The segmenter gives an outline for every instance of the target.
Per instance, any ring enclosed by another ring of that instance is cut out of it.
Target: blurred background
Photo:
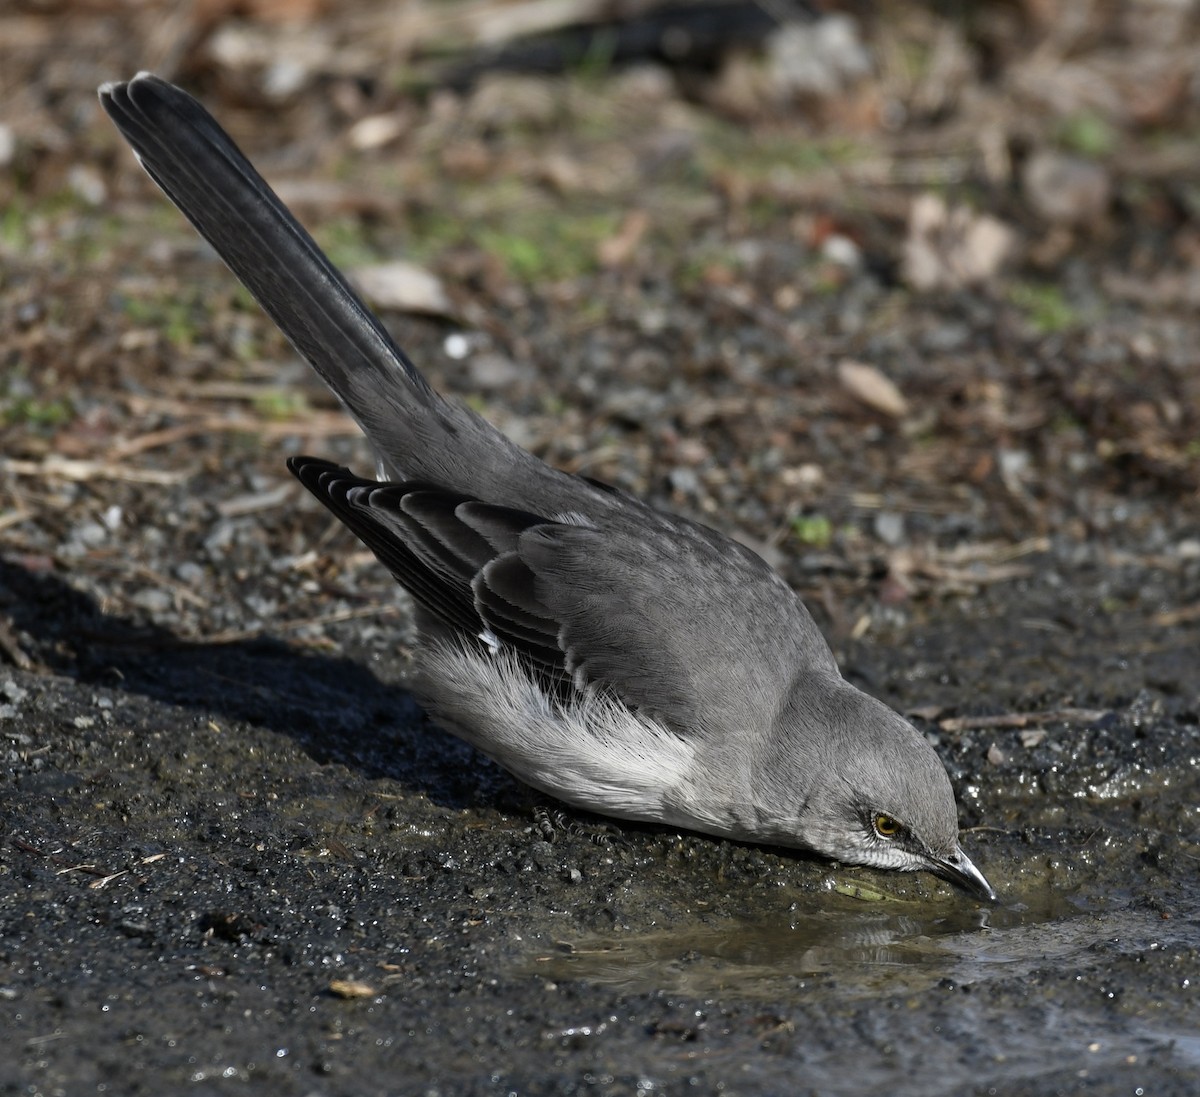
[[[353,428],[140,171],[95,103],[96,85],[147,68],[184,85],[209,106],[372,301],[437,386],[470,401],[550,462],[608,480],[743,534],[803,588],[821,587],[830,625],[858,636],[889,606],[1027,575],[1038,553],[1119,549],[1182,563],[1200,555],[1200,331],[1200,6],[1190,0],[838,3],[618,0],[408,0],[392,3],[315,0],[69,0],[8,4],[0,15],[0,450],[0,531],[23,556],[93,561],[109,557],[168,482],[188,485],[177,519],[208,544],[214,515],[194,500],[216,491],[218,546],[289,498],[278,458],[303,442],[366,462]],[[125,575],[108,593],[186,630],[212,630],[221,597],[148,558],[169,593]],[[1147,612],[1185,613],[1150,594]]]

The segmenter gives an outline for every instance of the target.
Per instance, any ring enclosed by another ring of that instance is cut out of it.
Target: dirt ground
[[[0,10],[0,1018],[0,1094],[228,1093],[253,1083],[269,1094],[1194,1094],[1200,1086],[1200,72],[1200,6],[1190,2],[816,5],[781,30],[782,5],[709,4],[715,32],[689,9],[630,3],[604,29],[518,42],[512,32],[550,5],[221,0],[192,4],[29,2]],[[338,263],[353,273],[423,372],[551,463],[609,481],[747,539],[805,596],[849,677],[913,718],[939,749],[959,795],[965,847],[1002,895],[988,907],[926,877],[888,875],[662,829],[585,822],[547,839],[534,820],[538,801],[503,771],[429,724],[405,690],[412,642],[408,604],[373,558],[302,495],[282,459],[304,451],[371,468],[357,429],[138,167],[97,106],[95,86],[146,67],[185,85],[224,122]],[[580,0],[552,10],[585,19],[605,6]]]

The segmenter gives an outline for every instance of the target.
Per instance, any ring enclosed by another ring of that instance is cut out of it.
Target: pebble
[[[511,359],[501,354],[493,352],[486,352],[475,356],[469,361],[467,369],[473,387],[481,390],[492,391],[507,388],[521,381],[525,376],[525,371]]]
[[[173,600],[170,592],[157,588],[149,588],[136,592],[131,599],[133,604],[150,613],[163,613],[168,611],[172,608]]]
[[[856,243],[848,237],[840,234],[833,234],[826,238],[821,248],[823,257],[844,268],[854,270],[862,265],[862,252]]]
[[[464,333],[456,332],[447,335],[443,343],[444,353],[453,360],[460,360],[466,357],[471,351],[471,340]]]
[[[28,694],[28,690],[20,686],[10,677],[0,681],[0,695],[10,701],[16,703],[20,703]]]
[[[72,539],[85,546],[92,547],[100,545],[107,539],[108,533],[104,526],[96,522],[87,522],[75,527],[72,533]]]
[[[674,491],[690,496],[698,495],[700,491],[700,482],[695,469],[684,467],[678,467],[671,470],[668,477],[671,486]]]
[[[204,568],[193,561],[184,561],[173,570],[176,578],[190,586],[198,586],[203,582],[206,573]]]
[[[891,511],[878,511],[874,518],[874,533],[883,543],[894,547],[902,543],[905,538],[905,526],[903,514]]]
[[[769,71],[778,96],[833,96],[871,72],[871,57],[860,35],[857,22],[848,15],[834,14],[814,20],[786,24],[769,39],[767,50]]]
[[[1108,172],[1095,162],[1052,150],[1039,150],[1028,159],[1022,174],[1022,184],[1025,195],[1033,209],[1046,220],[1062,224],[1088,224],[1103,216],[1108,208],[1111,192],[1111,183]]]

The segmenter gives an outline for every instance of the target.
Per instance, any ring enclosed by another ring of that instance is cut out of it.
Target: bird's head
[[[947,772],[929,742],[903,717],[842,679],[821,675],[819,681],[798,681],[777,726],[776,747],[758,770],[764,783],[771,786],[770,802],[785,807],[779,824],[792,834],[793,842],[838,861],[900,871],[924,870],[935,874],[984,899],[995,900],[995,891],[959,846],[957,808]]]

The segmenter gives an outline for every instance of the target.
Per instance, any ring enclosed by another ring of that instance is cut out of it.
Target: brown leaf
[[[625,217],[617,233],[600,243],[597,250],[599,260],[601,264],[608,267],[621,266],[628,262],[650,224],[649,215],[643,210],[632,210]]]
[[[907,402],[896,385],[873,365],[844,359],[837,367],[837,377],[842,386],[851,396],[872,409],[894,418],[902,418],[908,414]]]
[[[439,278],[422,266],[403,260],[396,260],[391,262],[355,268],[351,273],[352,280],[369,300],[378,308],[448,317],[453,317],[456,312]]]
[[[994,276],[1014,248],[1015,235],[1009,227],[994,217],[976,214],[965,207],[949,208],[940,196],[927,193],[919,196],[912,204],[904,253],[903,270],[905,280],[916,289],[957,288],[984,282]]]
[[[375,997],[379,992],[369,984],[363,981],[350,979],[346,980],[332,980],[328,988],[331,994],[344,999],[358,999]]]

